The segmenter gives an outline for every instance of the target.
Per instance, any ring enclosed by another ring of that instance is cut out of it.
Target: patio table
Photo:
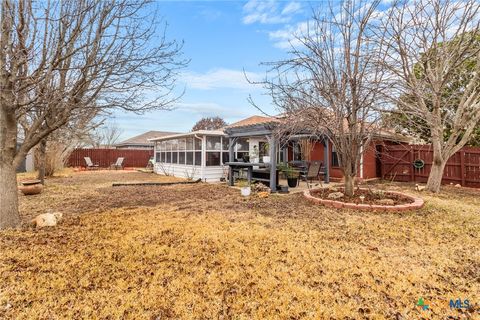
[[[268,166],[264,163],[259,163],[239,162],[226,162],[225,164],[229,166],[229,186],[233,186],[234,183],[233,178],[233,168],[246,168],[247,170],[247,179],[249,184],[250,184],[252,179],[253,167],[265,168]]]

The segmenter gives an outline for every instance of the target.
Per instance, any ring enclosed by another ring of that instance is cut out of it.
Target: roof
[[[199,131],[194,131],[186,133],[181,133],[157,137],[149,139],[150,142],[157,141],[167,140],[185,137],[198,135],[219,136],[226,136],[226,134],[221,130],[197,130]]]
[[[139,135],[128,139],[123,141],[116,144],[116,146],[131,145],[150,145],[153,143],[149,140],[151,139],[169,135],[177,134],[179,133],[174,132],[156,131],[152,130]]]
[[[259,116],[255,115],[237,122],[236,122],[225,127],[226,129],[231,128],[241,127],[250,126],[261,124],[265,124],[279,121],[278,119],[273,117]]]

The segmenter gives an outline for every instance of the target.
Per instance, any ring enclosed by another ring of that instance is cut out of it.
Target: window
[[[178,153],[177,151],[173,151],[172,154],[172,164],[177,164],[178,162]]]
[[[207,135],[206,140],[206,149],[207,151],[216,150],[221,150],[221,137],[216,137],[210,136],[209,138]]]
[[[229,162],[229,138],[225,137],[222,137],[222,164]]]
[[[200,151],[196,151],[195,154],[195,160],[194,162],[196,166],[201,166],[202,160],[201,155],[202,157],[202,152]]]
[[[164,162],[168,163],[171,163],[171,152],[166,152],[166,161]]]
[[[236,143],[236,154],[235,158],[238,159],[244,159],[244,158],[249,156],[249,143],[248,139],[244,138],[239,138]]]
[[[339,162],[338,155],[335,148],[332,145],[332,167],[339,167]]]
[[[293,160],[297,161],[302,160],[303,160],[303,156],[301,152],[300,144],[296,142],[294,142],[293,145]]]
[[[160,155],[160,162],[165,162],[166,158],[165,156],[165,152],[161,152]]]
[[[185,165],[185,151],[179,151],[178,156],[178,161],[179,159],[178,163],[182,165]]]
[[[260,141],[259,144],[259,156],[261,160],[263,156],[269,156],[269,146],[267,142]]]
[[[186,164],[189,165],[193,165],[193,152],[191,151],[187,151],[186,154]]]
[[[160,152],[156,152],[155,158],[155,162],[157,162],[157,163],[161,161],[160,155],[161,153]]]
[[[220,152],[206,152],[206,166],[219,166],[220,164]]]

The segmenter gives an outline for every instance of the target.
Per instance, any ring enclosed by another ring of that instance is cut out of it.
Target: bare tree
[[[433,146],[433,162],[427,184],[427,189],[433,192],[439,192],[445,165],[449,158],[470,140],[480,120],[480,49],[478,45],[480,34],[480,5],[479,1],[420,0],[416,1],[402,1],[394,4],[394,8],[389,13],[383,27],[388,36],[383,39],[387,42],[388,56],[381,62],[389,71],[389,96],[398,108],[394,111],[400,113],[409,124],[421,126],[417,131],[429,134],[428,140]]]
[[[320,8],[314,14],[306,31],[296,37],[291,43],[290,58],[282,61],[266,64],[271,67],[269,77],[262,83],[269,91],[274,103],[285,118],[282,132],[292,134],[306,132],[315,134],[319,137],[326,136],[334,143],[345,179],[345,194],[351,197],[354,193],[354,180],[357,175],[361,154],[370,143],[374,132],[378,127],[376,109],[381,102],[379,92],[384,89],[382,82],[382,68],[375,64],[376,57],[380,52],[377,47],[379,42],[370,41],[373,34],[372,28],[376,28],[378,24],[376,9],[380,1],[367,2],[359,1],[343,1],[337,9],[332,5],[328,8]]]
[[[203,130],[214,130],[222,128],[228,125],[227,124],[222,118],[221,118],[217,116],[215,117],[205,117],[201,119],[192,127],[192,131]]]
[[[123,131],[116,123],[112,123],[93,129],[90,134],[91,145],[96,148],[110,148],[114,147],[117,142],[118,142],[120,137],[123,133]]]
[[[99,111],[116,108],[137,112],[168,108],[175,98],[171,95],[175,82],[177,70],[187,62],[179,59],[181,45],[166,40],[165,33],[158,33],[159,22],[156,13],[146,0],[124,0],[112,1],[76,0],[37,2],[30,0],[3,0],[1,4],[0,55],[0,229],[20,224],[15,169],[29,150],[52,133],[68,123],[74,114],[95,108]],[[17,135],[21,119],[30,125],[25,130],[24,143],[17,149]]]
[[[53,176],[56,170],[63,167],[72,150],[85,143],[87,138],[90,138],[90,132],[102,124],[103,121],[97,119],[98,113],[96,109],[90,109],[78,114],[72,115],[68,123],[61,127],[39,142],[39,143],[34,149],[35,166],[38,171],[38,178],[43,185],[45,177]],[[29,125],[21,122],[23,128],[29,129]]]

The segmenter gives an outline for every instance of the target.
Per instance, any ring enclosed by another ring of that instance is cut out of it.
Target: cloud
[[[289,2],[281,8],[281,6],[279,2],[271,0],[267,1],[255,0],[250,0],[244,5],[243,10],[245,15],[243,18],[243,23],[246,24],[260,23],[263,24],[275,24],[286,23],[290,21],[293,14],[300,12],[302,7],[300,3],[295,1]]]
[[[257,88],[257,87],[249,83],[245,77],[245,75],[252,81],[259,81],[263,78],[261,74],[252,72],[246,72],[235,70],[219,68],[210,70],[205,73],[186,72],[181,77],[188,87],[195,89],[206,90],[222,88],[238,89],[243,90],[252,90]]]
[[[248,108],[248,104],[245,100],[245,106],[231,106],[221,105],[217,103],[211,102],[187,103],[180,103],[176,105],[176,110],[181,111],[185,111],[191,114],[195,114],[201,117],[219,116],[225,119],[234,119],[243,118],[251,115],[250,109]]]
[[[298,46],[300,43],[299,37],[306,34],[308,30],[309,26],[309,21],[303,21],[293,25],[288,25],[281,29],[274,31],[268,33],[269,37],[274,43],[275,46],[282,49],[287,49],[292,46]]]

